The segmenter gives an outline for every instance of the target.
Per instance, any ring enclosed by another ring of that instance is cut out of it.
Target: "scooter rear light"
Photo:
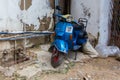
[[[72,34],[70,34],[70,40],[72,40]]]

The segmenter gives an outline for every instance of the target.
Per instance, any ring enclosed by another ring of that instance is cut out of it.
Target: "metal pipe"
[[[35,32],[31,31],[27,31],[25,32],[0,32],[0,34],[15,34],[13,35],[20,34],[51,34],[55,32],[52,32],[47,31],[39,32]]]
[[[40,34],[42,35],[37,34],[35,35],[30,35],[24,36],[12,37],[4,38],[0,38],[0,41],[11,41],[24,39],[36,37],[44,36],[45,35],[50,35],[48,34]]]
[[[0,41],[4,41],[13,40],[18,40],[28,38],[38,37],[46,35],[50,35],[54,33],[55,32],[25,32],[15,33],[11,33],[7,32],[9,33],[5,32],[6,33],[3,32],[1,33],[0,34],[28,34],[30,35],[19,36],[15,37],[17,36],[13,37],[1,38],[0,37]]]

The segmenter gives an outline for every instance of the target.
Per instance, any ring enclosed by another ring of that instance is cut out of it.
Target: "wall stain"
[[[83,9],[84,16],[87,16],[89,19],[91,17],[90,8],[87,8],[82,2],[81,5]]]
[[[25,0],[25,10],[27,10],[32,4],[32,0]],[[23,10],[24,10],[24,0],[21,0],[20,9]]]

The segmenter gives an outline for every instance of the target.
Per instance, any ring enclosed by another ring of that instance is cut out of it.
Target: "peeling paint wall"
[[[27,10],[23,10],[22,12],[22,16],[21,14],[20,16],[23,22],[29,25],[30,27],[30,25],[34,25],[36,31],[37,30],[38,30],[40,25],[39,18],[40,20],[43,19],[46,15],[47,17],[51,16],[50,13],[50,11],[51,9],[49,5],[49,1],[47,0],[32,0],[32,4]]]
[[[35,30],[38,30],[40,26],[40,20],[44,18],[45,16],[49,17],[53,16],[49,13],[51,12],[51,8],[50,5],[49,0],[11,0],[13,1],[9,0],[0,0],[0,31],[22,31],[23,29],[22,22],[30,26],[33,25]]]
[[[109,7],[110,0],[70,0],[72,1],[71,6],[71,13],[75,18],[77,21],[79,17],[83,18],[87,18],[88,20],[88,22],[87,31],[96,37],[96,38],[99,37],[99,45],[100,44],[107,44],[108,40],[108,30],[109,32],[108,27],[108,25],[109,11],[110,10]],[[98,35],[99,32],[99,36]]]
[[[53,3],[54,5],[54,0],[0,0],[0,32],[2,31],[6,32],[7,30],[7,32],[18,31],[23,31],[23,27],[26,27],[26,30],[29,31],[39,31],[37,30],[41,31],[48,30],[50,25],[53,25],[53,20],[52,15],[53,11],[52,8],[54,7]],[[34,45],[40,45],[38,44],[48,43],[49,41],[49,40],[48,36],[41,36],[43,37],[28,39],[26,40],[27,48],[28,46],[30,47]],[[14,47],[14,41],[0,41],[0,47],[1,47],[0,51],[6,50],[4,49],[10,49]],[[22,40],[18,40],[16,41],[17,43],[16,45],[17,47],[22,46],[23,48],[24,44],[24,41]],[[4,35],[0,35],[0,37],[4,37]],[[24,22],[24,26],[23,24]],[[3,52],[0,52],[1,53]]]

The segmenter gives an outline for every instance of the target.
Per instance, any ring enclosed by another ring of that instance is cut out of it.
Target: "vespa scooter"
[[[87,37],[88,39],[86,30],[87,24],[87,19],[83,18],[79,18],[78,22],[74,21],[72,16],[70,15],[56,15],[59,19],[58,23],[55,26],[54,36],[54,40],[51,45],[50,48],[51,53],[52,51],[51,61],[51,65],[55,68],[59,66],[63,61],[64,60],[64,56],[67,55],[70,50],[74,50],[75,51],[81,48],[82,45],[87,42]],[[77,54],[76,52],[75,59],[76,59]]]

